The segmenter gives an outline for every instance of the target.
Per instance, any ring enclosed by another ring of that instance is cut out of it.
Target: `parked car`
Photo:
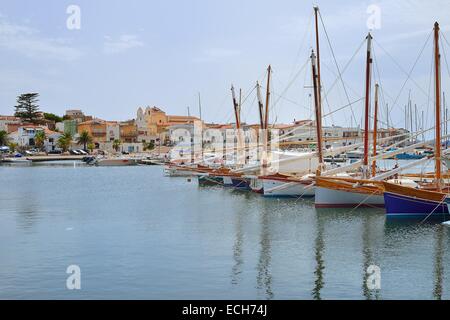
[[[85,151],[81,149],[77,149],[76,151],[83,155],[87,155],[89,154]]]
[[[75,155],[82,155],[76,150],[70,150],[70,154]]]
[[[61,154],[62,152],[62,150],[52,150],[47,153],[49,154]]]

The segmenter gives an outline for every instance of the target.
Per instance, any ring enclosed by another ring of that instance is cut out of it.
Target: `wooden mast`
[[[322,137],[322,114],[321,101],[322,103],[321,94],[321,79],[320,56],[320,49],[318,17],[319,11],[319,7],[315,5],[314,9],[315,21],[315,30],[316,50],[317,56],[313,59],[314,53],[312,51],[312,57],[313,63],[317,68],[317,72],[316,76],[313,75],[313,85],[317,86],[314,90],[315,98],[316,128],[317,138],[317,145],[319,160],[319,166],[316,174],[319,175],[323,167],[323,160]],[[313,73],[315,68],[313,67]]]
[[[271,71],[271,65],[269,65],[267,71],[268,72],[267,77],[266,97],[265,114],[264,127],[267,131],[268,127],[268,126],[269,118],[268,120],[269,115],[269,111],[270,93],[270,89]],[[267,145],[267,140],[266,143]]]
[[[262,165],[263,169],[263,174],[265,175],[267,173],[266,170],[268,164],[267,161],[267,152],[269,136],[268,132],[269,114],[270,91],[271,70],[271,65],[269,65],[267,71],[268,72],[267,77],[266,98],[266,100],[264,116],[263,145]]]
[[[320,55],[319,36],[318,19],[319,7],[315,5],[314,9],[315,19],[315,28],[316,48],[316,52],[317,68],[317,72],[318,92],[318,98],[319,108],[321,112],[321,104],[322,100],[321,99],[321,76],[320,59]]]
[[[434,44],[435,80],[435,91],[436,109],[435,138],[435,160],[436,182],[436,186],[438,191],[442,191],[441,182],[441,132],[440,128],[441,124],[440,96],[441,95],[440,80],[440,63],[439,40],[439,26],[438,22],[435,22],[434,27]]]
[[[316,128],[317,150],[318,154],[319,164],[316,175],[320,175],[321,171],[321,166],[323,163],[322,144],[321,121],[321,116],[319,100],[319,92],[318,77],[316,69],[316,57],[313,49],[311,56],[312,75],[314,95],[315,114],[316,120]]]
[[[240,118],[240,106],[236,98],[234,87],[233,84],[231,88],[232,93],[232,97],[235,115],[236,126],[237,138],[238,145],[237,148],[236,160],[237,164],[239,163],[240,159],[240,152],[242,148],[241,131],[240,132],[241,127]]]
[[[260,129],[263,130],[265,125],[264,124],[264,105],[262,99],[261,92],[261,88],[259,82],[257,81],[256,85],[257,91],[257,95],[259,110],[260,125]]]
[[[236,128],[238,131],[240,128],[240,119],[239,112],[240,112],[239,108],[240,108],[236,98],[234,87],[233,84],[231,87],[233,104],[235,116]]]
[[[378,83],[375,84],[375,88],[374,111],[374,117],[373,136],[373,156],[376,157],[377,153],[377,127],[378,107],[378,93],[379,87]],[[374,160],[372,164],[372,176],[373,178],[376,174],[376,160]]]
[[[367,169],[369,157],[369,115],[370,93],[371,71],[372,58],[371,55],[371,43],[372,37],[369,31],[367,38],[367,46],[366,69],[366,73],[365,86],[366,84],[365,93],[365,116],[364,131],[364,155],[363,164],[365,168],[367,174]]]

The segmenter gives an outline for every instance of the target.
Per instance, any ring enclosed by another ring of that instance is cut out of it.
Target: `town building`
[[[53,151],[58,149],[57,144],[58,139],[61,135],[61,133],[50,130],[47,126],[32,125],[22,125],[15,131],[9,134],[9,138],[20,147],[25,148],[32,148],[36,146],[35,138],[37,133],[44,130],[46,138],[44,142],[44,150],[47,152]]]
[[[0,131],[5,131],[8,133],[10,133],[16,131],[21,124],[22,122],[21,118],[13,116],[1,116],[0,114]]]

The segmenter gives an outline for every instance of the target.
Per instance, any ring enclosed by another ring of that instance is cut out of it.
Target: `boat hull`
[[[385,192],[384,195],[386,211],[386,215],[389,217],[422,217],[424,218],[428,216],[431,217],[440,217],[449,215],[449,211],[448,206],[446,202],[441,202],[430,200],[421,199],[416,197],[411,197],[403,195],[396,194],[388,192]]]
[[[313,197],[315,194],[315,188],[310,186],[310,183],[291,182],[287,181],[267,179],[262,179],[263,185],[263,195],[266,197]]]
[[[315,208],[339,208],[341,207],[346,208],[357,207],[355,206],[364,207],[384,207],[384,199],[382,195],[370,195],[366,193],[361,193],[349,191],[337,190],[328,188],[320,187],[316,187],[315,204]]]
[[[107,159],[105,160],[101,160],[97,161],[96,165],[99,166],[130,166],[137,165],[137,161],[133,159]]]
[[[198,176],[198,182],[200,186],[222,186],[223,184],[223,178],[219,176],[214,176],[204,175],[202,176]]]
[[[232,184],[232,188],[233,187],[240,190],[246,190],[251,191],[250,182],[249,180],[244,178],[238,177],[231,177]]]

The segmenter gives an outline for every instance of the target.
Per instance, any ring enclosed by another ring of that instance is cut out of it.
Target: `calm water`
[[[219,188],[198,187],[195,180],[162,177],[162,167],[96,167],[40,166],[29,167],[0,167],[0,298],[85,299],[91,298],[158,299],[375,299],[448,299],[450,290],[450,230],[438,224],[388,221],[380,209],[341,210],[315,210],[311,201],[266,199],[254,194]],[[372,263],[381,267],[381,289],[376,291],[365,290],[366,270]],[[66,268],[73,263],[81,267],[81,290],[66,290]]]

